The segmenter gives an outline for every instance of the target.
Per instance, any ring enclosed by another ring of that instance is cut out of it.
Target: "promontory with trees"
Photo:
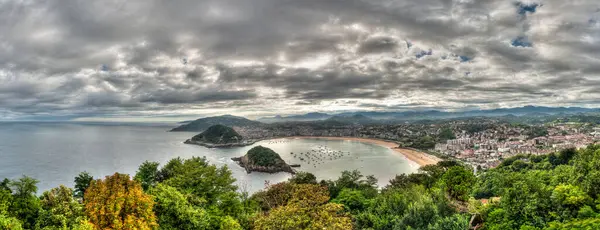
[[[230,147],[243,146],[248,145],[254,142],[250,142],[244,141],[243,137],[239,134],[232,128],[224,125],[217,124],[209,127],[208,129],[199,134],[192,137],[192,138],[185,141],[186,144],[195,144],[207,147]]]
[[[255,171],[260,172],[274,173],[281,172],[296,173],[291,166],[286,163],[280,156],[280,155],[271,149],[261,146],[256,146],[249,150],[246,155],[231,159],[238,163],[241,167],[245,168],[248,173]]]
[[[364,176],[358,171],[343,171],[338,179],[318,181],[311,173],[299,172],[286,182],[268,185],[261,191],[251,195],[239,190],[227,166],[218,167],[199,157],[188,159],[174,158],[161,167],[158,162],[144,162],[133,177],[119,173],[96,179],[84,172],[76,177],[74,189],[61,186],[39,194],[36,186],[38,181],[30,177],[4,179],[0,184],[0,229],[195,229],[410,229],[453,230],[476,229],[501,230],[509,229],[534,230],[583,229],[600,229],[600,145],[591,145],[579,150],[570,149],[546,155],[519,155],[506,159],[496,168],[474,172],[471,167],[455,161],[442,161],[437,164],[421,167],[417,173],[398,175],[382,188],[377,187],[377,179],[372,176]]]

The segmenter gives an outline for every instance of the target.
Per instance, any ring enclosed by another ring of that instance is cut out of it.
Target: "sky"
[[[516,107],[527,105],[600,107],[600,3],[596,0],[572,0],[507,1],[489,0],[286,0],[130,0],[124,1],[102,0],[0,0],[0,120],[30,119],[121,120],[141,119],[170,120],[225,114],[254,117],[313,112],[356,111],[397,111],[435,109],[448,111]]]

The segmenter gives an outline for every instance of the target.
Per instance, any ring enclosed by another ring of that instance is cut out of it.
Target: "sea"
[[[182,143],[197,133],[190,132],[167,132],[178,124],[134,123],[51,122],[0,122],[0,179],[6,178],[13,179],[26,175],[38,180],[39,193],[61,185],[72,187],[74,179],[80,172],[87,171],[96,178],[103,178],[116,172],[134,175],[139,165],[145,161],[155,161],[163,165],[173,158],[205,157],[212,164],[219,166],[226,166],[231,170],[240,191],[252,193],[264,189],[265,185],[285,181],[292,176],[288,173],[279,173],[273,174],[254,172],[249,174],[234,162],[230,158],[242,156],[253,147],[259,145],[273,149],[289,164],[301,164],[297,170],[313,173],[318,179],[337,179],[343,170],[359,170],[364,175],[375,175],[380,186],[388,184],[389,180],[402,173],[414,173],[420,166],[388,148],[373,144],[347,140],[305,139],[295,139],[291,138],[268,140],[258,142],[251,146],[221,149],[212,149]],[[303,161],[299,158],[310,152],[313,160],[309,163],[307,158]]]

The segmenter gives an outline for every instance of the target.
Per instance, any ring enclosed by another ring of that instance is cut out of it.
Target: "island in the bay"
[[[236,147],[249,145],[255,143],[252,141],[246,140],[232,128],[224,125],[217,124],[210,127],[201,133],[192,137],[192,138],[185,141],[184,143],[189,144],[194,144],[203,146],[211,148],[228,147]]]
[[[294,174],[296,173],[294,169],[289,165],[274,151],[272,149],[261,146],[256,146],[249,150],[247,154],[241,157],[231,158],[236,162],[242,167],[246,169],[247,173],[256,172],[276,173],[281,172],[288,172]]]

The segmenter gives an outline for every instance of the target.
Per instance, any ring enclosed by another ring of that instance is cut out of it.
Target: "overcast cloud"
[[[0,119],[55,116],[68,117],[158,116],[231,114],[253,116],[339,110],[402,110],[426,108],[448,109],[514,107],[528,105],[600,107],[600,2],[593,0],[564,1],[560,0],[521,1],[467,0],[246,0],[183,1],[138,0],[118,1],[71,0],[53,1],[31,0],[0,0]]]

